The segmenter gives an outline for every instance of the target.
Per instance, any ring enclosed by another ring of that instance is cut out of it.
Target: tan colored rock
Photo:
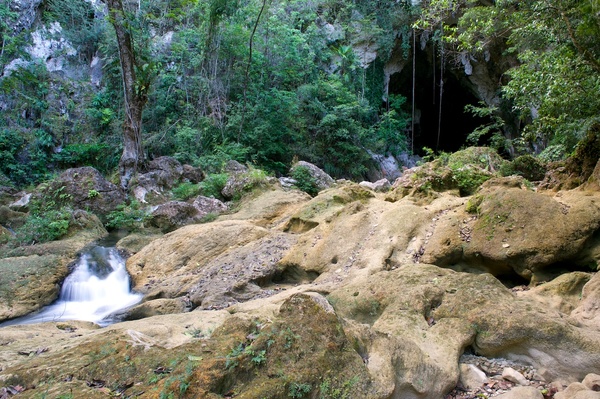
[[[582,384],[588,388],[588,389],[593,391],[600,392],[600,375],[592,373],[591,373],[587,375],[586,376],[582,382]]]
[[[574,399],[577,397],[580,399],[588,399],[586,398],[577,396],[580,394],[584,395],[591,391],[588,390],[586,386],[579,382],[575,382],[571,384],[564,390],[555,394],[554,397],[556,399]]]
[[[596,331],[600,331],[600,274],[596,273],[587,284],[583,287],[581,300],[579,306],[572,311],[571,318],[575,323],[595,329]]]
[[[189,304],[181,299],[157,299],[149,301],[137,305],[130,309],[128,309],[116,317],[121,320],[137,320],[159,315],[183,313],[189,309]]]
[[[472,364],[464,364],[460,363],[459,366],[459,380],[461,384],[464,388],[471,389],[477,389],[484,385],[485,383],[489,381],[486,374],[476,366]]]
[[[263,227],[275,227],[288,220],[291,214],[299,207],[303,204],[307,202],[312,198],[307,194],[298,190],[287,191],[271,187],[265,190],[260,190],[253,194],[243,198],[235,213],[220,216],[220,220],[247,220]]]
[[[367,352],[378,361],[369,363],[372,373],[388,381],[391,375],[404,375],[403,380],[396,383],[413,384],[417,381],[406,380],[409,374],[394,372],[391,364],[400,364],[409,369],[419,363],[430,381],[437,381],[433,389],[440,389],[443,384],[451,385],[457,379],[456,366],[458,357],[466,346],[471,345],[474,351],[486,357],[502,357],[549,369],[547,377],[560,376],[580,379],[600,364],[600,348],[596,343],[600,337],[598,333],[577,329],[559,317],[539,311],[534,303],[517,298],[496,279],[489,274],[477,275],[455,272],[428,265],[407,265],[392,271],[376,273],[362,279],[357,278],[345,287],[333,291],[329,297],[338,315],[357,324],[356,334],[367,334]],[[406,348],[401,355],[393,351],[396,345]],[[402,361],[394,360],[397,355]]]
[[[518,293],[521,296],[535,299],[542,303],[550,309],[554,309],[568,315],[578,306],[581,304],[582,292],[584,286],[592,278],[592,274],[581,272],[574,272],[561,275],[550,281],[526,291],[522,291]]]
[[[147,299],[187,297],[193,307],[218,308],[270,294],[272,280],[300,282],[304,280],[310,280],[311,276],[297,268],[281,266],[277,263],[297,238],[292,235],[269,231],[245,221],[222,221],[208,224],[186,226],[152,242],[127,261],[127,267],[132,277],[134,289],[145,294]]]
[[[588,264],[597,245],[590,246],[592,236],[600,227],[600,195],[591,193],[568,192],[554,197],[519,188],[507,188],[499,184],[502,180],[495,179],[483,185],[481,190],[469,200],[466,208],[471,214],[465,212],[440,222],[424,251],[423,261],[435,264],[463,264],[499,275],[514,272],[527,279],[542,281],[554,277],[544,272],[547,267],[561,263]],[[538,226],[551,226],[551,234]]]
[[[522,374],[516,370],[510,367],[505,367],[502,373],[502,378],[503,378],[508,381],[512,382],[519,385],[525,386],[529,385],[529,382]]]
[[[497,396],[496,399],[544,399],[543,394],[538,389],[533,387],[520,386],[512,389],[508,392]]]

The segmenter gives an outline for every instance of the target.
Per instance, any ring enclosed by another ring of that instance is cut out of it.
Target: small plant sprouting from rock
[[[299,383],[293,382],[289,384],[289,389],[288,396],[291,398],[303,398],[311,392],[312,388],[313,387],[309,384],[305,383]]]

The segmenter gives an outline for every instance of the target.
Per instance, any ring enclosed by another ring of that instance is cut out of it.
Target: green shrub
[[[62,208],[58,210],[51,210],[41,213],[33,213],[28,216],[24,225],[16,230],[16,240],[21,243],[26,244],[47,242],[56,240],[65,236],[68,232],[70,224],[72,220],[71,216],[72,212],[69,208]]]
[[[218,198],[222,198],[221,192],[225,186],[229,177],[228,173],[220,173],[218,174],[211,174],[206,177],[205,180],[200,183],[199,184],[200,191],[204,196],[209,197]]]
[[[492,177],[488,174],[483,172],[475,168],[469,167],[464,167],[462,168],[453,170],[453,177],[459,189],[461,196],[472,195],[483,183]]]
[[[189,182],[183,182],[177,186],[172,189],[172,192],[175,198],[182,201],[189,199],[198,195],[200,191],[200,187],[198,184],[194,184]]]
[[[92,166],[100,171],[105,173],[114,168],[118,162],[118,157],[114,155],[109,146],[103,143],[90,143],[86,144],[71,144],[64,147],[61,152],[57,153],[52,156],[52,160],[58,164],[61,168],[68,168],[84,166]]]
[[[147,219],[148,215],[144,209],[141,209],[139,202],[132,200],[130,204],[122,204],[117,207],[115,211],[109,213],[106,217],[107,221],[105,226],[110,229],[123,229],[131,231],[139,230],[144,227],[144,223]]]
[[[503,176],[518,175],[522,176],[526,179],[532,181],[538,181],[543,179],[545,175],[546,169],[542,162],[538,159],[530,155],[523,155],[516,158],[511,162],[506,164],[501,167],[500,171]]]
[[[314,197],[318,194],[319,190],[317,183],[314,177],[310,173],[309,169],[304,166],[299,166],[294,168],[291,174],[291,176],[296,182],[295,186],[299,189],[305,192]]]

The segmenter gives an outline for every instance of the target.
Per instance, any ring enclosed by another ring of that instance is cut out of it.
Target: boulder
[[[180,162],[174,158],[166,156],[162,156],[154,159],[148,163],[147,172],[138,175],[137,185],[134,189],[135,198],[144,204],[148,199],[146,197],[149,192],[157,196],[156,201],[150,198],[151,202],[162,202],[162,195],[163,191],[171,189],[181,180],[184,169]]]
[[[101,216],[115,210],[118,205],[124,202],[126,196],[121,189],[107,180],[95,169],[91,167],[80,167],[66,170],[55,179],[49,182],[44,183],[37,187],[34,193],[34,197],[37,201],[44,202],[53,201],[58,205],[68,205],[75,209],[84,209]]]
[[[392,187],[390,183],[387,179],[384,178],[379,180],[375,182],[370,182],[364,181],[358,184],[360,185],[374,191],[379,192],[383,192],[387,191]]]
[[[333,186],[335,182],[334,179],[321,169],[315,165],[308,162],[303,161],[299,161],[293,165],[291,169],[292,173],[295,169],[300,168],[306,168],[310,176],[314,179],[318,189],[323,190]]]
[[[244,165],[237,161],[233,160],[229,160],[226,164],[224,168],[224,171],[229,174],[242,174],[248,172],[248,168]]]
[[[484,184],[479,192],[470,199],[462,210],[441,215],[424,250],[423,262],[445,266],[462,265],[499,275],[515,273],[532,282],[547,281],[561,273],[570,271],[568,264],[583,266],[600,260],[600,246],[594,235],[600,228],[600,195],[592,193],[565,192],[556,197],[513,186],[517,182],[510,178],[491,180]],[[538,226],[551,226],[552,234]]]
[[[583,379],[582,384],[591,391],[600,392],[600,375],[592,373],[590,373]]]
[[[589,389],[583,384],[579,382],[575,382],[570,384],[565,390],[557,393],[554,396],[555,399],[600,399],[600,392],[595,392]]]
[[[415,397],[412,392],[419,392],[420,397],[439,397],[456,385],[459,377],[457,365],[459,357],[468,346],[475,353],[488,357],[502,357],[547,369],[548,377],[567,376],[572,379],[581,379],[600,362],[600,349],[595,343],[600,336],[597,332],[580,330],[554,314],[540,310],[531,302],[518,299],[494,277],[488,274],[477,275],[457,272],[428,265],[405,264],[394,270],[367,275],[331,292],[329,298],[339,316],[346,320],[348,334],[354,335],[364,348],[371,376],[400,397]]]
[[[197,196],[192,205],[198,210],[197,218],[201,219],[202,218],[209,214],[219,214],[228,210],[227,205],[221,201],[217,199],[203,196]]]
[[[577,307],[571,312],[571,319],[577,324],[600,331],[600,274],[596,273],[584,286],[581,293],[581,297]]]
[[[186,302],[181,299],[157,299],[149,301],[137,305],[130,309],[128,309],[122,314],[115,316],[121,320],[137,320],[159,315],[182,313],[189,309]]]
[[[425,204],[437,197],[437,193],[447,191],[453,191],[456,195],[465,196],[473,194],[485,181],[499,175],[499,170],[504,162],[494,149],[483,147],[471,147],[413,168],[405,170],[401,176],[393,183],[394,190],[388,195],[388,200],[396,201],[406,196],[411,196],[419,199]]]
[[[461,384],[464,388],[471,389],[475,389],[479,388],[485,384],[488,380],[486,374],[476,366],[472,364],[464,364],[460,363],[459,366],[459,380]]]
[[[546,307],[559,311],[566,315],[570,315],[573,310],[581,304],[583,295],[582,292],[585,285],[589,282],[592,277],[592,273],[578,272],[572,272],[563,274],[550,281],[524,291],[516,293],[520,296],[531,298],[537,300]]]
[[[169,201],[169,202],[159,205],[151,212],[149,222],[150,225],[158,228],[165,232],[171,231],[179,227],[199,221],[199,211],[194,205],[180,201]]]
[[[196,184],[202,182],[205,178],[205,174],[200,167],[194,167],[185,163],[182,168],[182,178],[187,181],[191,183]]]
[[[503,378],[508,381],[512,382],[518,385],[526,386],[529,385],[529,381],[518,371],[510,367],[508,367],[503,370],[502,374],[502,378]]]
[[[25,212],[25,213],[29,211],[29,204],[32,194],[30,193],[25,193],[16,201],[15,201],[8,205],[9,208],[15,211],[20,212]]]

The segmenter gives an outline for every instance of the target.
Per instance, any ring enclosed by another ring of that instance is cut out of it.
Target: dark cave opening
[[[417,49],[415,61],[415,108],[416,112],[415,123],[414,152],[423,156],[422,148],[426,147],[439,151],[454,152],[465,146],[467,137],[474,129],[489,121],[485,118],[479,118],[465,111],[465,105],[478,105],[479,99],[469,90],[467,78],[461,70],[452,73],[450,66],[447,62],[444,70],[443,89],[441,113],[441,128],[439,132],[439,146],[438,142],[438,131],[440,107],[440,67],[437,53],[435,63],[431,48],[423,50]],[[407,98],[406,105],[407,112],[411,113],[413,77],[412,64],[412,59],[406,65],[401,72],[390,75],[389,94],[401,95]]]

